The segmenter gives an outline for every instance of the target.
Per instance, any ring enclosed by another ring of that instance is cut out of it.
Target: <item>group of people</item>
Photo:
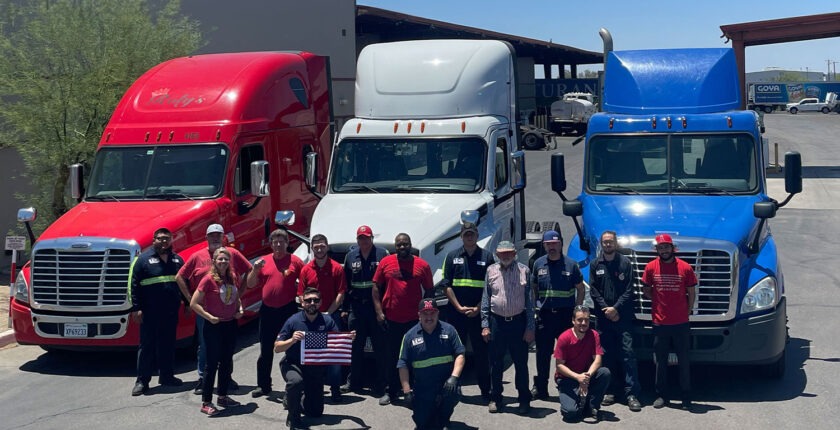
[[[163,228],[155,232],[153,248],[136,258],[131,276],[132,317],[141,324],[137,379],[132,395],[144,394],[156,367],[161,385],[181,385],[172,368],[179,302],[184,300],[195,313],[200,342],[198,359],[199,383],[194,392],[202,395],[202,412],[211,415],[239,403],[226,395],[237,386],[231,377],[237,320],[242,316],[241,289],[262,287],[259,326],[260,354],[257,363],[257,386],[250,394],[256,398],[272,393],[273,354],[286,352],[280,367],[285,383],[288,427],[302,427],[302,415],[320,417],[324,408],[324,384],[329,385],[333,403],[342,402],[342,393],[369,388],[382,406],[399,401],[411,407],[416,428],[446,428],[461,395],[460,379],[465,363],[465,343],[471,344],[477,385],[490,413],[503,412],[503,358],[509,353],[513,361],[519,414],[528,414],[532,399],[547,399],[551,356],[556,362],[554,375],[563,419],[599,421],[601,406],[623,400],[631,411],[640,411],[638,375],[632,341],[635,302],[634,273],[629,259],[618,251],[617,234],[608,230],[601,235],[599,257],[590,264],[589,279],[593,310],[582,305],[585,293],[583,277],[577,263],[563,254],[563,239],[557,230],[543,234],[544,254],[530,267],[518,262],[515,244],[501,241],[492,253],[479,247],[477,225],[465,221],[461,228],[462,245],[444,260],[442,285],[450,304],[442,315],[435,300],[431,267],[412,252],[411,237],[401,232],[394,240],[394,255],[374,243],[370,226],[360,226],[356,233],[357,246],[351,248],[342,264],[330,258],[327,237],[318,234],[311,238],[312,261],[307,264],[288,252],[289,236],[283,229],[270,233],[272,252],[251,264],[239,251],[223,245],[223,228],[216,223],[207,228],[208,251],[196,253],[185,262],[171,250],[172,233]],[[688,351],[689,341],[688,318],[695,299],[696,278],[690,266],[678,258],[670,235],[656,235],[655,247],[659,257],[648,264],[641,279],[644,294],[651,300],[656,368],[656,409],[668,404],[667,364],[672,344],[678,354],[682,406],[691,407]],[[352,356],[349,374],[339,366],[302,364],[299,345],[307,332],[352,332]],[[536,375],[529,390],[528,347],[536,345]],[[377,372],[365,373],[365,345],[370,338]],[[217,403],[211,400],[218,372]],[[589,328],[594,315],[597,331]]]

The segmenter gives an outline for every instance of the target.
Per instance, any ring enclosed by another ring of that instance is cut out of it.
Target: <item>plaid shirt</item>
[[[482,298],[481,309],[482,327],[489,327],[489,319],[490,313],[504,317],[516,316],[525,311],[527,320],[527,330],[534,330],[535,324],[532,290],[529,285],[530,271],[527,266],[517,262],[505,268],[498,263],[492,265],[487,269],[486,282]]]

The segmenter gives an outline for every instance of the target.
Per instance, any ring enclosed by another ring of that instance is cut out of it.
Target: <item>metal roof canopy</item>
[[[447,38],[466,39],[494,39],[509,42],[515,49],[517,56],[534,58],[534,64],[558,64],[574,66],[582,64],[603,64],[603,53],[582,50],[564,45],[471,27],[454,24],[410,15],[363,5],[357,5],[356,28],[357,35],[375,34],[380,37],[379,42],[387,42],[420,39],[443,39]]]
[[[780,19],[725,25],[720,26],[722,36],[732,41],[738,67],[739,79],[742,84],[741,108],[746,107],[745,58],[745,47],[835,37],[840,37],[840,13],[823,14],[795,17]]]

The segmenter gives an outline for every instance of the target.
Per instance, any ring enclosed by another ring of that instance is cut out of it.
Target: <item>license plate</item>
[[[88,324],[76,324],[64,323],[64,337],[87,337],[88,333]]]

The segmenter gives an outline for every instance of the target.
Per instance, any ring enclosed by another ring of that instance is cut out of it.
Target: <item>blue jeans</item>
[[[599,367],[591,378],[589,386],[589,391],[586,396],[581,396],[579,382],[573,379],[567,378],[560,378],[557,383],[561,408],[561,413],[565,421],[576,421],[581,419],[587,411],[594,409],[600,409],[602,401],[610,382],[611,376],[609,369],[603,367]]]

